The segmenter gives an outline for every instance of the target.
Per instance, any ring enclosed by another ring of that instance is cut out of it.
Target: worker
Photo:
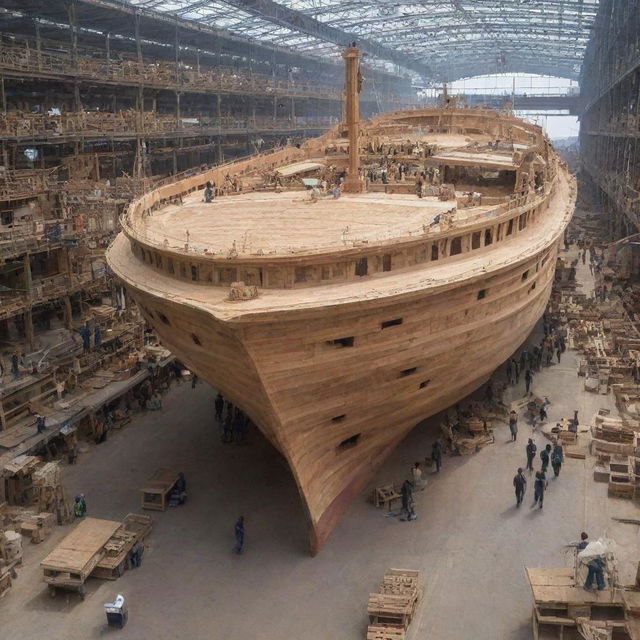
[[[186,480],[183,472],[178,472],[178,478],[175,484],[174,491],[176,491],[179,504],[184,504],[187,498],[186,485]]]
[[[435,469],[436,473],[440,471],[442,464],[442,444],[439,438],[432,444],[432,453],[431,457],[433,462],[435,465]]]
[[[507,379],[509,384],[514,384],[515,382],[515,373],[513,365],[513,359],[509,359],[507,362],[507,371],[506,369]]]
[[[205,190],[204,191],[204,201],[207,203],[211,203],[215,198],[215,191],[214,191],[212,183],[209,181],[207,181]]]
[[[509,415],[509,428],[511,435],[512,441],[514,442],[516,441],[518,429],[517,424],[517,413],[513,409]]]
[[[547,421],[547,415],[546,410],[544,404],[540,407],[539,413],[539,417],[541,424]]]
[[[36,422],[37,434],[39,434],[43,433],[46,429],[45,423],[46,419],[45,417],[39,414],[36,414]]]
[[[19,366],[20,354],[17,349],[11,356],[11,371],[13,376],[16,381],[19,377]]]
[[[240,516],[235,525],[234,530],[236,544],[233,550],[238,555],[242,554],[243,550],[245,530],[244,525],[244,517]]]
[[[534,490],[534,502],[532,508],[536,506],[539,502],[539,508],[542,509],[543,507],[544,494],[548,484],[547,481],[545,472],[541,470],[535,473]]]
[[[407,480],[405,480],[401,488],[401,495],[402,511],[406,514],[406,518],[402,518],[407,521],[415,520],[417,517],[414,510],[413,489],[411,482]]]
[[[102,342],[101,330],[100,325],[96,324],[94,332],[94,346],[95,348],[99,348],[101,346]]]
[[[215,408],[215,416],[218,423],[222,423],[222,414],[224,406],[224,399],[221,393],[218,393],[215,400],[214,404]]]
[[[521,352],[520,359],[520,369],[521,371],[525,371],[529,368],[530,364],[530,360],[528,351],[525,349]]]
[[[151,397],[147,399],[146,404],[146,408],[149,410],[160,410],[162,407],[162,401],[159,391],[155,390]]]
[[[525,374],[525,384],[526,388],[525,391],[525,395],[526,395],[530,393],[530,389],[533,379],[533,374],[530,368],[527,368]]]
[[[223,443],[231,443],[233,440],[233,417],[231,413],[227,412],[226,417],[224,422],[223,435]]]
[[[592,590],[592,585],[595,578],[597,586],[598,591],[605,590],[606,586],[604,575],[604,567],[607,566],[603,557],[593,557],[587,564],[588,572],[584,587],[585,590]]]
[[[588,535],[584,530],[581,534],[581,540],[576,546],[579,552],[583,550],[587,547],[589,543],[588,539]]]
[[[143,553],[144,553],[144,546],[142,542],[138,541],[132,548],[128,556],[127,560],[128,564],[128,568],[136,568],[141,566]]]
[[[564,460],[563,449],[561,444],[556,441],[554,444],[552,453],[551,454],[551,463],[554,473],[554,477],[558,477],[560,472],[561,467]]]
[[[423,478],[423,476],[420,462],[415,462],[412,471],[413,483],[415,490],[423,490],[426,486],[426,482]]]
[[[83,493],[79,495],[75,497],[74,508],[74,513],[76,517],[82,517],[86,515],[87,509],[86,501]]]
[[[522,502],[526,489],[526,479],[523,473],[523,469],[518,467],[517,473],[514,477],[513,481],[513,485],[515,489],[515,493],[517,502],[517,507],[519,507]]]
[[[84,351],[88,351],[90,348],[90,342],[91,332],[89,326],[89,322],[87,321],[84,326],[79,329],[80,334],[83,342],[83,347]]]
[[[527,470],[533,473],[533,462],[537,449],[536,445],[530,437],[526,446],[527,466]]]
[[[549,463],[551,459],[551,450],[552,448],[550,444],[547,444],[544,450],[541,451],[540,456],[542,463],[541,470],[546,473]]]

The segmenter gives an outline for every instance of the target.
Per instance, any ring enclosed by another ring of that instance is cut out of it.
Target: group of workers
[[[235,442],[237,444],[246,444],[246,438],[249,425],[249,418],[237,407],[223,397],[221,393],[218,393],[214,402],[215,412],[215,418],[219,428],[221,441],[226,444]]]
[[[417,519],[415,511],[415,501],[413,497],[413,492],[425,489],[427,484],[426,478],[423,477],[422,464],[416,461],[411,469],[412,479],[404,481],[400,491],[402,508],[400,513],[402,521],[411,521]],[[440,472],[442,465],[443,447],[440,439],[436,439],[432,446],[431,457],[424,460],[432,468],[434,473]]]

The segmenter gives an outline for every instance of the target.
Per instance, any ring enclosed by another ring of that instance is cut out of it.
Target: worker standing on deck
[[[206,203],[210,203],[214,200],[215,196],[215,192],[212,184],[209,180],[206,184],[206,187],[204,191],[204,200]]]
[[[526,490],[526,479],[523,473],[523,469],[518,467],[517,473],[513,480],[513,485],[515,489],[515,493],[517,502],[517,507],[519,507],[523,500],[524,495]]]
[[[511,435],[512,441],[514,442],[516,441],[518,429],[517,424],[517,413],[513,409],[509,415],[509,428]]]
[[[536,472],[534,484],[534,502],[532,508],[536,506],[539,502],[539,508],[542,509],[543,507],[544,494],[548,484],[546,478],[546,473],[543,470]]]
[[[543,473],[546,473],[551,457],[551,445],[547,444],[544,450],[542,450],[540,456],[542,463],[541,469]]]
[[[526,446],[527,466],[527,470],[533,473],[533,462],[537,449],[536,445],[530,437]]]

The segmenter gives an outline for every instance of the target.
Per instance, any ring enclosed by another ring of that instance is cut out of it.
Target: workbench
[[[104,546],[121,526],[121,522],[92,518],[86,518],[75,527],[41,563],[44,573],[44,580],[49,586],[50,592],[53,597],[58,588],[66,590],[75,590],[79,592],[82,599],[84,599],[85,591],[84,583],[105,554]]]
[[[167,506],[168,499],[178,479],[178,474],[170,469],[164,468],[160,468],[155,471],[153,475],[142,489],[142,508],[144,509],[165,511]]]

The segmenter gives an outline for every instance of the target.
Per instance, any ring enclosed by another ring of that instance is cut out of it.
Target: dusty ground
[[[130,511],[139,511],[140,487],[158,466],[171,466],[186,473],[190,501],[184,507],[153,515],[155,524],[143,565],[115,582],[90,580],[87,600],[48,597],[38,564],[69,529],[60,527],[45,544],[27,546],[24,565],[13,588],[0,603],[0,639],[87,640],[109,634],[102,605],[122,592],[130,605],[130,624],[116,635],[123,639],[355,640],[364,637],[367,598],[389,566],[423,569],[426,595],[409,637],[439,640],[522,640],[531,638],[531,596],[524,572],[525,566],[572,566],[572,557],[563,547],[584,529],[594,538],[607,534],[619,543],[622,556],[635,561],[626,565],[626,576],[631,582],[638,553],[637,526],[612,523],[610,516],[633,515],[637,508],[629,501],[607,498],[605,485],[592,481],[592,460],[567,459],[559,479],[551,481],[543,510],[531,509],[532,486],[521,509],[516,509],[512,486],[515,469],[525,463],[524,447],[531,430],[521,419],[518,442],[510,443],[506,425],[498,426],[495,444],[470,457],[445,458],[443,469],[417,497],[418,521],[409,523],[386,517],[360,496],[317,558],[307,556],[305,522],[294,484],[280,457],[258,433],[251,433],[248,446],[222,445],[212,419],[214,391],[207,387],[175,386],[165,398],[165,410],[136,418],[130,426],[81,457],[78,465],[64,469],[69,493],[85,492],[91,516],[120,519]],[[567,352],[562,360],[535,378],[533,391],[551,397],[550,421],[579,410],[583,426],[600,407],[613,407],[612,397],[585,393],[576,374],[575,354]],[[438,421],[430,420],[417,427],[380,469],[373,485],[404,479],[414,461],[428,456]],[[241,512],[247,519],[246,553],[240,558],[232,554],[234,521]],[[524,393],[523,388],[508,389],[507,401]],[[579,274],[588,286],[588,270],[580,265]]]

